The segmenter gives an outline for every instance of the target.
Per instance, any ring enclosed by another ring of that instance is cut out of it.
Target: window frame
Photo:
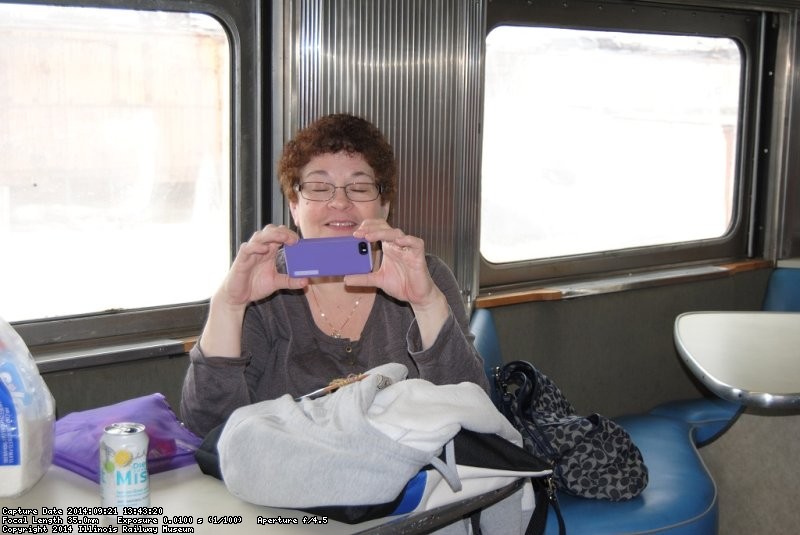
[[[231,130],[230,134],[231,232],[230,262],[241,242],[246,240],[265,221],[264,207],[269,205],[269,188],[263,188],[261,181],[264,157],[263,124],[265,120],[261,115],[263,107],[262,74],[269,56],[262,56],[262,25],[262,19],[269,16],[269,5],[265,9],[260,2],[243,2],[236,0],[195,1],[189,0],[116,0],[112,3],[100,0],[0,0],[2,3],[96,8],[203,13],[216,19],[228,34],[231,50]],[[85,358],[79,365],[74,357],[81,357],[84,349],[96,355],[95,365],[115,361],[116,355],[125,353],[147,341],[148,351],[133,351],[138,357],[182,353],[184,344],[166,343],[151,344],[153,339],[164,340],[170,337],[189,338],[199,333],[208,311],[208,299],[197,302],[23,321],[11,323],[35,356],[67,353],[73,356],[68,363],[53,358],[49,370],[75,367],[89,363]],[[158,262],[191,262],[192,251],[183,250],[178,243],[175,257],[159,259]],[[98,356],[96,349],[103,346],[114,347]]]
[[[657,245],[497,264],[480,257],[480,287],[488,290],[525,284],[598,277],[603,275],[651,270],[668,266],[683,265],[755,256],[752,245],[755,213],[749,199],[756,184],[755,176],[762,170],[761,156],[755,148],[758,141],[757,132],[768,132],[768,125],[758,124],[768,119],[758,113],[763,83],[762,46],[765,13],[753,11],[631,2],[589,2],[584,0],[521,2],[510,0],[494,0],[488,4],[486,36],[496,27],[505,25],[549,27],[569,29],[644,32],[731,38],[739,45],[743,59],[741,86],[742,104],[739,117],[740,127],[736,141],[737,145],[733,220],[729,232],[719,238],[673,244]],[[491,224],[482,220],[482,225]]]

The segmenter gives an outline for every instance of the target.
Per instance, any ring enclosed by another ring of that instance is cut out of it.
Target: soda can
[[[147,467],[148,438],[144,424],[126,422],[112,424],[104,428],[100,444],[100,470],[101,502],[102,506],[135,507],[149,506],[149,477]]]

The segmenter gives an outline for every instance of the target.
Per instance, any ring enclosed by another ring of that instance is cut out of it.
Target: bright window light
[[[192,302],[208,298],[227,270],[230,260],[230,161],[231,81],[230,47],[226,33],[218,21],[204,14],[25,5],[0,4],[0,159],[0,314],[7,322]]]
[[[717,238],[729,232],[735,215],[734,184],[743,56],[732,39],[546,28],[501,26],[491,31],[487,38],[482,172],[481,253],[488,262],[503,263]]]

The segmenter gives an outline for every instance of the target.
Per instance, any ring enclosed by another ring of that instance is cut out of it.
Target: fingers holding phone
[[[245,305],[250,302],[269,296],[277,290],[283,288],[301,288],[307,284],[307,279],[291,279],[284,274],[279,273],[276,266],[276,259],[281,246],[297,243],[299,236],[293,231],[285,226],[268,225],[263,229],[258,231],[246,242],[241,245],[221,289],[226,300],[232,305]]]
[[[380,288],[390,295],[413,305],[426,303],[439,297],[440,293],[433,282],[427,267],[424,241],[417,237],[406,234],[400,229],[392,227],[384,220],[366,220],[353,235],[373,242],[380,242],[381,254],[380,261],[372,273],[364,276],[351,276],[346,279],[346,284],[359,286],[372,285]]]

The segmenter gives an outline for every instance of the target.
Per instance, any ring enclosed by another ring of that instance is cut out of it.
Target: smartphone
[[[351,237],[334,237],[332,238],[316,238],[302,239],[294,245],[288,245],[284,247],[287,272],[290,277],[298,278],[304,277],[338,276],[352,274],[361,274],[371,272],[373,267],[372,261],[371,246],[368,241]]]

